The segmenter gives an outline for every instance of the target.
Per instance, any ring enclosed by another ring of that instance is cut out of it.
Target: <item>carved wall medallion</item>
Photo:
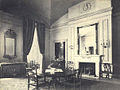
[[[90,2],[86,2],[88,3],[85,3],[83,7],[83,11],[86,11],[91,9],[92,5]]]

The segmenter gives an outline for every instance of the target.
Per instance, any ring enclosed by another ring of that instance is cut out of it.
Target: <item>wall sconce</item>
[[[105,48],[109,48],[110,46],[110,42],[111,41],[107,40],[104,42],[100,44]]]
[[[73,49],[73,45],[70,45],[69,48],[72,49]]]

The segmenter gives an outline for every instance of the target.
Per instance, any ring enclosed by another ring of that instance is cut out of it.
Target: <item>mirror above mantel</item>
[[[12,59],[16,57],[16,32],[15,34],[14,30],[8,29],[4,34],[4,56],[3,57],[5,58]]]
[[[82,27],[78,27],[77,29],[78,41],[78,55],[97,55],[98,53],[98,39],[97,30],[98,32],[97,28],[98,24],[97,23],[95,24],[87,25]]]

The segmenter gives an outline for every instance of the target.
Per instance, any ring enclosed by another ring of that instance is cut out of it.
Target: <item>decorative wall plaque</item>
[[[88,0],[90,1],[86,1],[80,6],[81,10],[80,8],[81,12],[80,10],[81,13],[86,12],[93,9],[94,7],[95,9],[95,0]]]
[[[90,10],[92,5],[90,4],[92,3],[88,2],[86,3],[85,3],[83,7],[83,11],[85,11]]]

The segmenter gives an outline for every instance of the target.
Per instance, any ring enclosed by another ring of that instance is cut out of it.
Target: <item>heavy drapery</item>
[[[35,27],[35,21],[31,19],[27,18],[24,18],[23,23],[23,59],[26,63],[27,61],[27,55],[29,54],[32,44],[33,38]]]
[[[45,25],[41,23],[37,23],[37,28],[38,40],[40,51],[40,52],[43,56],[43,60],[42,64],[43,72],[44,74],[45,66]]]
[[[31,19],[27,18],[26,17],[23,21],[23,58],[26,63],[27,61],[27,56],[29,53],[32,45],[33,39],[35,28],[35,21]],[[40,53],[41,53],[43,57],[42,64],[42,69],[44,73],[45,67],[45,25],[41,23],[38,23],[37,21],[37,26],[36,27],[37,31],[38,41]]]

